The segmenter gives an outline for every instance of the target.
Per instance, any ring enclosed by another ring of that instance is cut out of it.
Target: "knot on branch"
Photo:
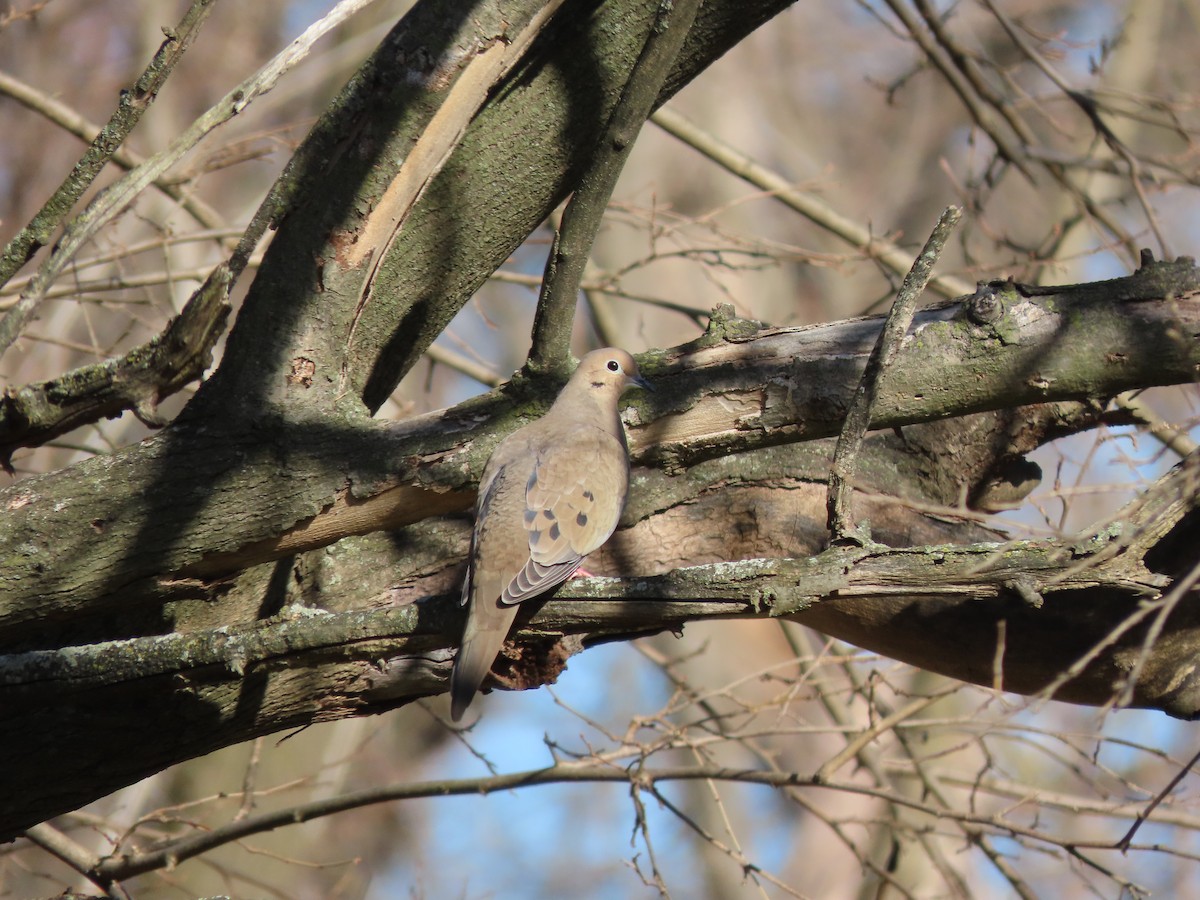
[[[996,323],[1003,317],[1005,309],[1000,292],[994,284],[981,283],[974,294],[966,300],[964,304],[969,320],[978,325],[988,325]]]
[[[704,334],[701,340],[705,346],[723,342],[739,343],[751,340],[766,327],[764,323],[739,316],[732,304],[724,303],[714,307]]]

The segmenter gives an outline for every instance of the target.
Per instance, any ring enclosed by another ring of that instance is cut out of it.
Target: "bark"
[[[471,5],[425,0],[400,22],[338,97],[289,164],[247,233],[268,219],[278,230],[227,341],[222,364],[175,423],[151,441],[64,471],[23,481],[4,493],[0,565],[0,653],[50,648],[64,661],[79,658],[69,648],[220,625],[236,626],[277,613],[291,588],[290,553],[464,507],[471,496],[446,490],[468,486],[482,451],[474,449],[471,466],[430,488],[407,488],[395,472],[447,447],[478,416],[505,405],[496,400],[464,410],[448,435],[436,435],[417,422],[390,429],[367,418],[464,303],[576,184],[657,13],[656,2],[568,0],[546,21],[544,0],[491,0]],[[332,673],[318,665],[284,694],[217,680],[191,702],[170,696],[179,674],[135,679],[124,698],[67,692],[53,708],[40,707],[32,682],[5,712],[0,830],[70,809],[163,766],[284,722],[321,716],[333,705],[316,683]],[[718,1],[701,9],[662,92],[663,101],[787,3],[783,0]],[[26,433],[53,431],[58,410],[29,402],[21,409],[46,414],[8,420]],[[29,742],[37,734],[64,753],[59,771],[34,790],[28,780],[52,761]],[[135,406],[171,387],[169,373],[118,398],[118,405]],[[419,180],[406,205],[390,202],[411,177]],[[107,397],[89,401],[94,416],[112,413]],[[251,247],[240,247],[229,268],[239,273]],[[70,717],[63,730],[41,730],[59,713]],[[381,560],[366,555],[363,570],[375,572]],[[67,747],[89,747],[69,760]]]
[[[1078,398],[1187,377],[1198,362],[1195,267],[1181,263],[1149,265],[1130,279],[1033,296],[1018,286],[986,286],[960,304],[922,311],[900,354],[897,377],[884,386],[877,423],[895,427],[872,437],[857,480],[864,492],[858,512],[881,544],[819,553],[824,540],[824,487],[832,435],[880,325],[876,318],[802,329],[770,329],[718,316],[705,339],[644,360],[660,391],[626,415],[638,466],[623,529],[588,567],[599,573],[637,573],[638,578],[572,584],[559,595],[622,602],[548,603],[511,647],[498,673],[509,688],[551,681],[571,653],[592,642],[679,628],[685,621],[714,616],[792,616],[860,644],[953,675],[1028,693],[1044,689],[1094,643],[1181,576],[1179,561],[1162,546],[1180,546],[1195,525],[1189,511],[1196,493],[1183,475],[1161,487],[1156,500],[1092,542],[1007,545],[973,522],[924,514],[913,502],[953,507],[1012,458],[1051,436],[1097,423],[1104,414]],[[546,398],[527,385],[394,426],[362,420],[357,427],[265,421],[246,434],[185,420],[138,447],[18,486],[5,493],[6,590],[0,620],[6,654],[0,662],[4,717],[5,823],[14,830],[175,762],[253,736],[313,721],[379,712],[442,691],[461,624],[457,596],[469,523],[445,512],[467,507],[472,482],[495,439]],[[1200,700],[1187,675],[1196,648],[1194,615],[1180,603],[1147,661],[1130,702],[1192,717]],[[1057,689],[1064,700],[1106,703],[1136,662],[1147,619]],[[999,290],[1005,313],[984,326],[973,309]],[[906,428],[901,423],[988,407],[998,410]],[[296,525],[277,511],[306,501],[313,513]],[[1015,400],[1034,396],[1053,402],[1003,410]],[[145,486],[166,483],[168,492],[143,495]]]
[[[237,318],[220,368],[176,422],[145,443],[16,485],[0,494],[0,836],[68,810],[171,764],[250,737],[305,723],[380,712],[442,691],[462,617],[456,603],[472,487],[495,440],[543,407],[557,385],[528,377],[455,409],[390,425],[368,415],[480,284],[571,189],[652,21],[653,3],[570,3],[547,25],[534,22],[542,3],[478,4],[468,21],[450,15],[460,4],[422,3],[391,35],[303,146],[266,206],[280,230]],[[550,602],[534,614],[498,672],[512,688],[543,683],[586,643],[658,631],[709,616],[793,616],[876,649],[951,674],[1026,691],[1042,690],[1145,599],[1158,602],[1187,570],[1175,548],[1194,546],[1191,469],[1180,469],[1114,530],[1089,542],[1006,545],[973,521],[921,510],[979,496],[1038,442],[1103,420],[1103,400],[1130,387],[1190,382],[1200,361],[1196,266],[1186,260],[1145,266],[1131,278],[1053,291],[991,284],[961,302],[922,311],[881,394],[867,455],[859,461],[860,515],[880,544],[822,552],[827,453],[880,323],[872,318],[806,329],[772,329],[718,314],[702,341],[646,356],[641,367],[660,387],[627,414],[637,469],[623,529],[590,568],[637,578],[574,583],[559,596],[621,602]],[[1099,652],[1057,695],[1081,702],[1105,703],[1133,668],[1142,668],[1130,702],[1192,717],[1199,702],[1188,678],[1196,644],[1190,610],[1176,603],[1145,663],[1138,662],[1147,619]],[[388,201],[418,140],[470,99],[476,70],[535,29],[527,54],[494,82],[407,207]],[[705,3],[665,95],[675,90],[783,3]]]

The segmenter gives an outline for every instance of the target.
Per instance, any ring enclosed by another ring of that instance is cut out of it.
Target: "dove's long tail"
[[[451,716],[454,721],[459,721],[474,697],[500,651],[516,613],[516,606],[501,606],[493,602],[487,610],[472,610],[454,666],[451,678]]]

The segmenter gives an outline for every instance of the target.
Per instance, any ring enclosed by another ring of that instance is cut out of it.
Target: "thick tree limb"
[[[451,410],[392,425],[317,418],[295,423],[266,418],[252,425],[184,421],[134,448],[19,484],[0,494],[8,514],[0,520],[0,546],[26,547],[5,569],[6,591],[0,603],[0,646],[12,646],[26,625],[62,618],[79,626],[112,605],[128,609],[130,596],[159,597],[169,591],[203,591],[205,582],[272,559],[330,544],[342,536],[401,526],[469,506],[469,490],[495,440],[512,426],[512,399],[498,391]],[[963,303],[920,312],[876,407],[875,426],[883,428],[1030,403],[1111,396],[1133,387],[1190,381],[1200,361],[1200,309],[1188,297],[1200,277],[1193,265],[1185,261],[1148,266],[1127,279],[1056,290],[989,284]],[[708,458],[834,435],[881,323],[864,319],[802,329],[764,329],[719,319],[707,338],[642,361],[661,388],[650,408],[644,399],[627,416],[635,460],[675,475]],[[55,535],[53,547],[29,541],[29,535]]]
[[[617,0],[597,7],[581,2],[533,42],[527,62],[499,83],[411,207],[397,238],[352,251],[405,155],[479,56],[531,19],[541,3],[478,4],[471,22],[451,20],[427,2],[392,35],[300,152],[265,209],[288,211],[228,344],[226,362],[177,422],[144,444],[19,484],[1,493],[0,714],[0,831],[6,834],[175,762],[259,733],[384,709],[443,691],[448,652],[461,626],[452,603],[467,524],[446,514],[465,507],[489,448],[553,388],[527,382],[444,412],[389,426],[366,418],[478,285],[573,186],[645,32],[629,23],[653,5]],[[976,677],[976,658],[996,659],[997,620],[1005,620],[1004,686],[1037,690],[1065,670],[1061,633],[1112,635],[1136,605],[1179,577],[1171,550],[1194,547],[1193,486],[1167,492],[1145,527],[1087,541],[895,551],[873,546],[809,557],[824,536],[820,518],[795,517],[791,529],[758,528],[799,496],[822,492],[828,450],[813,439],[835,434],[880,323],[866,319],[809,329],[767,329],[722,315],[702,340],[642,360],[662,389],[628,414],[639,468],[623,535],[647,528],[657,541],[613,540],[598,570],[643,576],[571,586],[621,603],[548,603],[510,651],[509,686],[541,684],[585,640],[658,630],[696,615],[795,616],[906,658]],[[1146,266],[1131,278],[1055,291],[989,284],[963,302],[921,312],[878,403],[876,423],[900,431],[876,436],[859,470],[866,486],[899,485],[911,508],[874,499],[872,533],[895,544],[988,540],[978,524],[923,517],[917,503],[952,505],[959,493],[972,494],[994,463],[1101,415],[1090,407],[1125,389],[1191,381],[1200,362],[1197,271],[1190,261]],[[1189,716],[1198,704],[1184,661],[1195,657],[1191,611],[1181,604],[1135,689],[1134,700]],[[664,97],[783,4],[709,2],[702,7]],[[1059,695],[1102,703],[1122,676],[1134,628],[1107,642]],[[951,434],[965,461],[949,474],[926,464]],[[701,549],[703,514],[723,522],[718,550]],[[1005,411],[940,425],[910,425],[985,410]],[[751,561],[730,561],[734,542]]]
[[[1,495],[0,546],[10,548],[0,615],[5,646],[1,770],[17,776],[51,764],[56,798],[25,790],[10,822],[33,822],[180,759],[241,739],[307,722],[373,712],[443,691],[446,665],[460,626],[454,603],[432,602],[456,593],[467,524],[438,518],[390,536],[375,531],[465,506],[470,482],[499,432],[515,424],[500,413],[510,401],[501,394],[399,425],[332,426],[315,420],[301,432],[268,420],[251,434],[174,426],[139,447],[16,486]],[[812,436],[831,435],[880,324],[877,319],[782,331],[718,317],[707,339],[651,359],[664,408],[637,408],[631,429],[640,459],[666,462],[659,471],[638,471],[626,524],[602,557],[598,571],[642,573],[643,577],[578,583],[559,596],[620,602],[549,603],[509,656],[508,686],[531,686],[551,677],[578,644],[563,633],[596,638],[662,630],[698,617],[788,615],[882,652],[961,677],[992,682],[998,619],[1007,623],[1003,685],[1037,692],[1176,576],[1170,546],[1187,545],[1195,490],[1178,480],[1135,516],[1147,525],[1100,535],[1093,541],[890,550],[874,546],[804,558],[820,545],[826,448],[802,463]],[[880,414],[888,423],[1014,402],[1014,396],[1067,396],[1189,376],[1197,362],[1195,301],[1173,299],[1197,275],[1188,263],[1151,265],[1132,278],[1045,294],[1010,285],[989,286],[963,305],[923,311],[880,398]],[[1177,609],[1135,689],[1134,702],[1192,716],[1200,700],[1187,675],[1197,627],[1186,604]],[[1140,651],[1141,625],[1108,644],[1057,696],[1104,703]],[[982,534],[976,526],[942,524],[944,537],[912,531],[920,512],[876,506],[867,513],[877,538],[930,545]],[[919,476],[895,469],[932,425],[871,439],[885,455],[859,465],[866,483],[919,485]],[[782,557],[697,567],[697,514],[708,504],[723,523],[713,560],[738,552]],[[772,493],[803,493],[809,478],[811,541],[799,524],[773,530],[764,521]],[[65,716],[88,733],[109,780],[97,787],[95,762],[74,742],[65,761],[45,744]],[[739,496],[757,524],[741,551],[729,543]],[[291,554],[373,530],[311,557]],[[57,536],[52,558],[35,543],[39,534]],[[763,464],[798,439],[806,441],[772,467]],[[802,543],[761,543],[779,532],[799,535]],[[956,488],[925,485],[952,504]],[[1013,372],[1037,372],[1010,389]],[[1172,300],[1143,299],[1164,287]],[[286,512],[313,510],[290,525]],[[167,490],[146,497],[148,483]]]
[[[297,153],[281,188],[301,200],[280,226],[229,339],[227,360],[201,393],[202,402],[257,413],[263,405],[301,402],[307,407],[337,407],[354,416],[377,408],[471,296],[578,184],[659,6],[650,0],[569,1],[541,31],[518,66],[496,83],[445,159],[441,158],[400,221],[379,203],[395,185],[412,177],[401,165],[446,103],[454,103],[460,81],[475,78],[490,48],[515,40],[545,7],[539,0],[495,0],[473,7],[470,17],[450,18],[439,4],[417,4],[340,96]],[[788,0],[703,3],[661,93],[661,103],[752,30],[788,5]],[[287,381],[294,362],[302,358],[316,373],[302,393]]]
[[[568,656],[590,642],[679,628],[689,621],[717,617],[792,617],[844,632],[858,626],[871,643],[896,623],[906,637],[887,651],[983,684],[992,683],[999,635],[1004,688],[1033,694],[1055,681],[1065,662],[1087,652],[1169,582],[1169,577],[1144,566],[1145,553],[1189,515],[1196,505],[1197,461],[1169,475],[1121,517],[1121,526],[1085,542],[1056,540],[905,549],[836,547],[809,559],[758,559],[688,567],[654,577],[581,579],[533,614],[498,666],[507,687],[532,687],[556,676]],[[55,787],[66,807],[82,802],[81,790],[103,793],[158,767],[209,748],[308,721],[374,713],[444,690],[461,612],[450,599],[457,586],[453,569],[419,577],[408,587],[435,601],[337,613],[291,608],[263,622],[60,650],[8,655],[0,665],[0,695],[6,727],[0,783],[9,799],[0,820],[14,829],[46,815],[46,797],[5,780],[26,781],[31,768],[49,763],[60,775]],[[1133,691],[1133,702],[1193,716],[1200,707],[1200,681],[1186,662],[1200,642],[1200,612],[1180,609],[1159,654],[1151,657]],[[1061,699],[1100,703],[1120,689],[1139,653],[1140,627],[1128,631],[1093,665],[1056,689]],[[88,748],[58,743],[66,759],[47,747],[43,736],[64,707],[93,737]],[[72,790],[73,773],[82,767],[89,776]],[[918,617],[917,628],[907,627],[897,616]],[[95,754],[106,761],[99,771],[87,761]]]

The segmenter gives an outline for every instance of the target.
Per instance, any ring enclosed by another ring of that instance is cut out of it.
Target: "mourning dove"
[[[586,556],[600,547],[614,531],[625,502],[629,477],[628,448],[618,409],[619,397],[632,384],[649,388],[632,357],[621,349],[605,348],[588,353],[545,415],[507,436],[495,449],[484,469],[480,484],[468,569],[461,602],[469,607],[467,622],[451,678],[452,719],[460,720],[499,652],[515,617],[518,603],[546,593],[572,576]]]

